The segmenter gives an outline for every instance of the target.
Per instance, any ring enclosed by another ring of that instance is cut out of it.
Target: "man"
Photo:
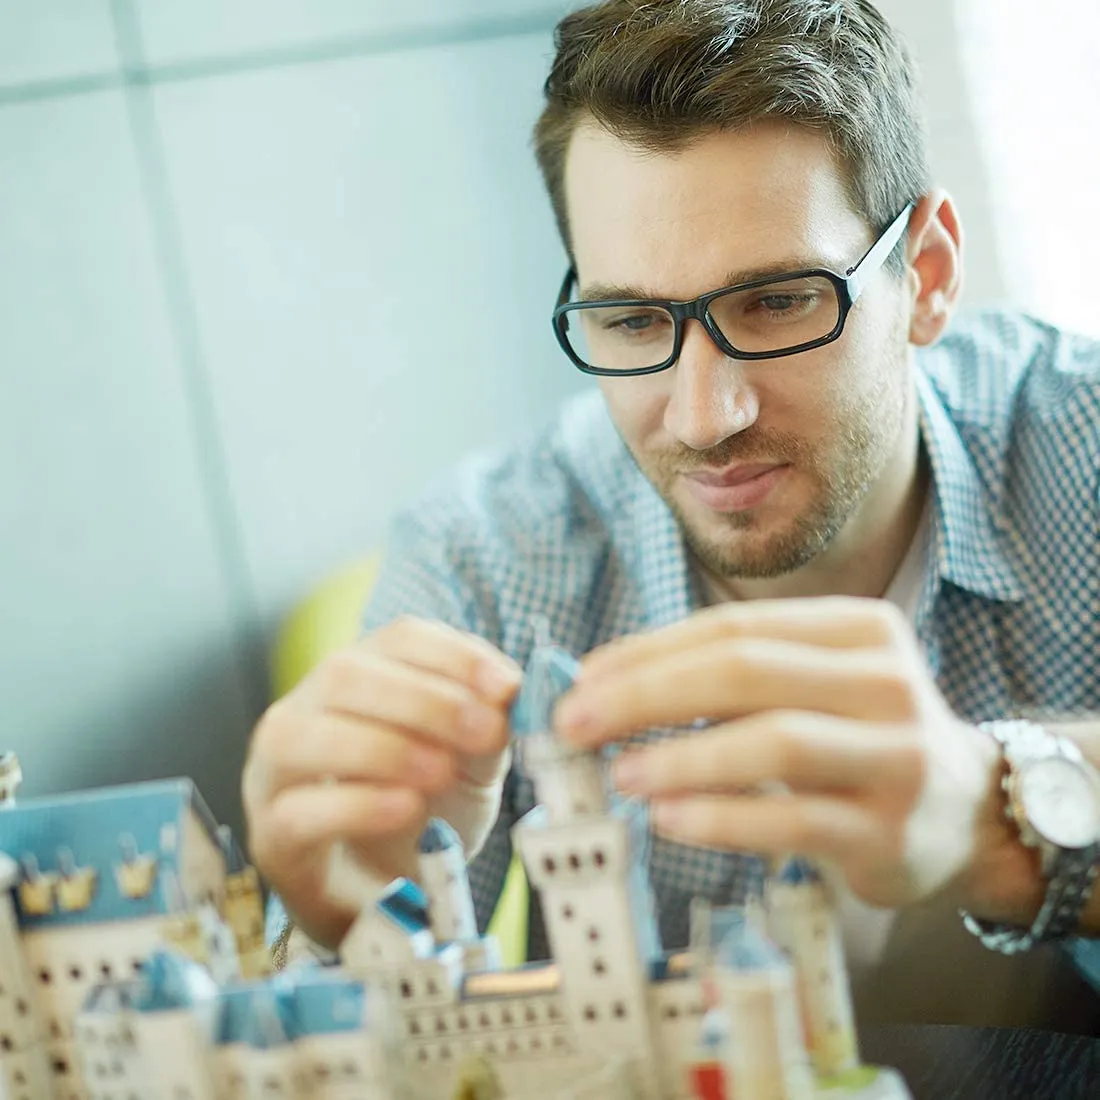
[[[666,946],[684,943],[689,896],[738,901],[760,880],[764,857],[796,851],[821,858],[836,878],[851,946],[858,1008],[863,1017],[1090,1025],[1070,1012],[1072,979],[1059,940],[1100,931],[1100,895],[1090,887],[1100,816],[1095,773],[1038,726],[975,724],[1023,716],[1081,716],[1063,730],[1099,761],[1100,661],[1098,480],[1100,476],[1100,349],[1024,318],[985,313],[945,336],[962,284],[962,230],[952,199],[929,181],[911,65],[892,31],[864,0],[609,0],[563,19],[535,146],[571,262],[554,318],[563,351],[601,390],[567,408],[555,430],[531,449],[479,464],[398,522],[361,642],[327,662],[259,723],[243,783],[254,854],[303,936],[332,947],[354,916],[322,895],[326,852],[341,839],[382,875],[411,871],[415,839],[430,812],[449,818],[466,841],[480,919],[492,912],[509,858],[508,828],[533,804],[530,780],[508,767],[506,715],[533,640],[532,617],[545,615],[553,640],[586,658],[580,682],[556,713],[561,735],[613,753],[616,785],[650,800],[656,839],[650,867]],[[1045,870],[1021,831],[1034,822],[1005,819],[1001,746],[994,735],[1031,738],[1068,769],[1045,788],[1045,813],[1068,837]],[[537,918],[530,953],[546,952]],[[997,952],[998,936],[1025,951]],[[632,735],[677,727],[676,737]]]

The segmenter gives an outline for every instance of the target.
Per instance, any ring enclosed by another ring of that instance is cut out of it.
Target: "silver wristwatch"
[[[961,910],[964,925],[988,948],[1007,954],[1023,953],[1039,943],[1059,939],[1074,933],[1100,868],[1100,773],[1082,754],[1073,742],[1025,719],[984,723],[979,728],[999,741],[1008,770],[1001,783],[1007,797],[1006,817],[1018,826],[1021,843],[1038,851],[1047,888],[1043,904],[1030,929],[982,921]]]

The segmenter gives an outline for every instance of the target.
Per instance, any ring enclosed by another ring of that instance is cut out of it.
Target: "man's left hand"
[[[560,705],[554,722],[573,744],[596,747],[647,729],[708,721],[706,728],[619,753],[612,774],[621,792],[650,799],[654,829],[682,843],[780,856],[791,852],[825,859],[837,866],[856,895],[874,906],[895,907],[915,902],[953,883],[961,902],[988,914],[1015,910],[1036,876],[1031,861],[1001,816],[999,753],[993,741],[955,716],[937,688],[907,621],[895,607],[881,600],[831,597],[723,604],[651,633],[618,640],[586,657],[577,684]]]

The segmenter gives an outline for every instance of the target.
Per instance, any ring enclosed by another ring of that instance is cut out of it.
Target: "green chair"
[[[279,630],[272,653],[272,684],[276,699],[285,694],[329,653],[354,641],[359,632],[361,613],[377,577],[380,562],[376,555],[348,565],[324,580],[294,607]],[[529,912],[529,888],[521,861],[514,854],[488,931],[499,940],[503,964],[507,967],[519,966],[526,961]]]

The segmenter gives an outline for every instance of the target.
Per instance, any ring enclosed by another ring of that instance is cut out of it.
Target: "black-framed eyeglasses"
[[[871,277],[880,269],[907,229],[913,205],[907,204],[858,263],[842,275],[823,268],[807,269],[711,291],[691,301],[652,299],[569,301],[577,281],[574,267],[567,271],[551,321],[560,346],[580,370],[593,375],[628,376],[655,373],[673,366],[682,351],[684,323],[690,318],[699,321],[722,352],[732,359],[759,360],[789,356],[825,345],[841,337],[849,313]]]

